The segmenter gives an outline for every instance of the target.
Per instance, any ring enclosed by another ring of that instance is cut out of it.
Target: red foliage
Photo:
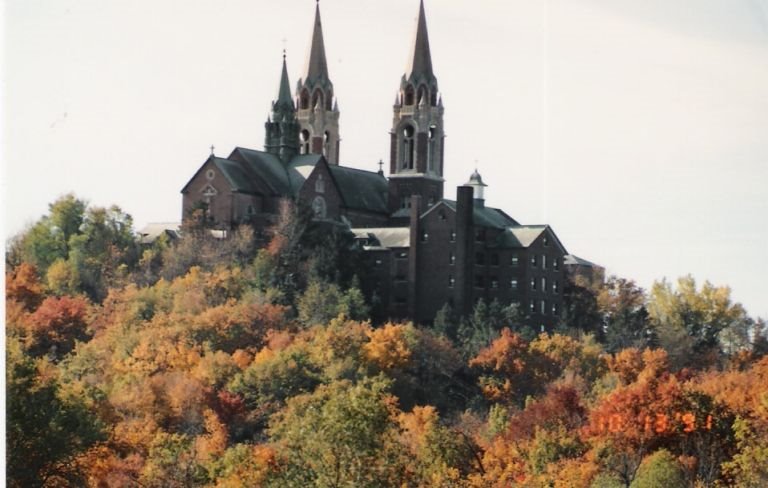
[[[43,288],[39,281],[37,274],[37,270],[34,265],[24,262],[16,268],[6,273],[6,300],[14,300],[22,304],[26,310],[32,310],[39,305],[42,300]]]
[[[546,428],[561,425],[570,430],[580,427],[586,417],[586,410],[581,403],[578,391],[573,386],[552,386],[547,392],[545,396],[526,406],[525,410],[514,416],[510,419],[506,435],[513,439],[532,438],[536,428]]]
[[[29,349],[38,353],[54,352],[58,355],[62,355],[72,350],[75,340],[84,340],[87,336],[86,332],[87,326],[87,318],[89,310],[89,302],[83,297],[62,296],[62,297],[47,297],[35,312],[30,315],[29,325],[30,329],[27,338],[27,345]]]

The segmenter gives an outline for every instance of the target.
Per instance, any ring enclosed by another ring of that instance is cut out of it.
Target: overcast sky
[[[648,288],[655,279],[691,274],[698,280],[728,285],[752,315],[768,316],[768,0],[426,0],[433,63],[446,108],[446,197],[454,198],[456,186],[466,181],[476,164],[488,184],[486,204],[499,207],[524,224],[550,223],[569,251]],[[283,45],[287,48],[290,79],[294,85],[304,65],[314,14],[313,0],[133,0],[129,2],[96,0],[6,0],[4,20],[2,179],[6,234],[15,234],[46,212],[47,204],[68,191],[97,205],[117,204],[134,216],[137,228],[149,222],[180,220],[181,188],[207,157],[211,143],[224,156],[236,146],[262,149],[266,114],[276,93]],[[387,158],[393,102],[412,42],[418,0],[324,0],[320,3],[330,72],[341,111],[341,164],[375,170],[379,159]]]

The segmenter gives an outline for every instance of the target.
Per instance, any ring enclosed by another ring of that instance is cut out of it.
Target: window
[[[546,313],[546,301],[542,300],[541,299],[540,306],[540,312],[542,315]]]
[[[475,261],[476,265],[482,266],[485,265],[485,254],[482,252],[476,252],[475,257]]]
[[[510,288],[513,290],[517,290],[518,288],[518,280],[516,279],[511,279],[510,282]]]
[[[414,167],[415,152],[414,133],[415,131],[412,125],[407,125],[403,128],[402,135],[402,142],[401,165],[401,169],[413,169]]]
[[[403,282],[407,281],[407,277],[405,275],[399,274],[400,275],[396,275],[394,279],[395,282]]]
[[[436,170],[435,166],[436,154],[436,136],[437,130],[436,126],[433,125],[429,127],[428,135],[429,139],[427,161],[427,170],[430,172],[435,172]]]
[[[375,265],[378,266],[380,266],[382,263],[382,259],[376,259],[375,261]]]
[[[519,258],[517,254],[513,254],[511,257],[510,262],[511,266],[518,266],[519,262]]]
[[[478,242],[484,242],[486,239],[486,229],[484,228],[477,228],[475,234],[475,240]]]
[[[454,265],[455,263],[455,255],[452,251],[449,255],[449,263],[450,265]]]
[[[531,254],[531,265],[532,267],[536,267],[538,263],[537,262],[537,257],[534,253],[532,256]]]
[[[559,270],[559,262],[558,258],[555,258],[553,261],[553,267],[555,270]]]
[[[326,204],[324,198],[320,196],[316,196],[313,201],[311,205],[314,213],[315,218],[322,219],[326,218],[327,211]]]
[[[498,266],[499,264],[499,256],[497,253],[493,253],[492,255],[491,253],[491,265],[494,266]]]
[[[536,290],[536,282],[535,278],[531,278],[530,282],[530,286],[531,290]]]
[[[484,278],[483,276],[476,276],[475,279],[475,287],[480,288],[484,288],[485,285]]]
[[[411,207],[411,198],[410,196],[406,196],[401,198],[400,207],[402,209],[410,209]]]
[[[325,182],[322,174],[319,174],[317,179],[315,183],[315,191],[318,193],[324,193],[325,189]]]
[[[456,240],[456,234],[455,230],[451,230],[450,235],[450,242],[455,242]]]
[[[534,312],[535,310],[535,302],[534,300],[530,300],[529,307],[530,312]]]
[[[548,246],[549,244],[549,240],[548,236],[545,235],[543,239],[543,244],[544,246]]]
[[[444,221],[446,220],[446,215],[445,211],[441,210],[438,212],[438,216],[439,220]],[[434,198],[433,196],[432,198]]]
[[[491,288],[494,289],[498,289],[499,281],[498,283],[498,278],[494,276],[495,277],[491,277]]]
[[[399,259],[407,259],[408,257],[408,253],[404,251],[403,251],[396,253],[396,258]]]
[[[552,315],[555,315],[555,317],[558,313],[558,307],[557,303],[553,303],[552,306]]]
[[[208,169],[206,173],[206,178],[209,180],[213,180],[215,177],[215,171],[212,169]]]
[[[453,288],[454,286],[455,280],[453,276],[451,275],[449,275],[448,280],[448,286],[449,288]]]
[[[300,154],[310,154],[310,134],[308,130],[305,129],[300,132]],[[308,105],[308,100],[306,102]]]
[[[546,255],[542,255],[541,257],[542,267],[544,269],[548,268],[547,267],[547,257]]]
[[[559,292],[559,284],[557,280],[554,280],[552,283],[552,291],[554,294],[558,294]]]
[[[547,289],[547,281],[545,277],[542,277],[541,280],[541,291],[545,293],[546,293]]]
[[[329,157],[330,153],[330,146],[331,138],[330,133],[326,131],[324,134],[323,145],[323,155],[327,158]]]
[[[422,243],[426,243],[428,240],[428,233],[425,231],[423,231],[421,237],[421,241]]]
[[[253,205],[251,204],[250,203],[247,207],[246,212],[248,216],[253,216],[255,213],[255,209]]]

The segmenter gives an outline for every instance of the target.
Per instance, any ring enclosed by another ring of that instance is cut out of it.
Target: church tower
[[[265,124],[265,151],[277,155],[285,164],[298,153],[299,149],[298,141],[300,126],[296,118],[296,111],[291,95],[286,63],[286,58],[284,52],[281,77],[277,99],[272,102],[272,111]]]
[[[305,74],[298,82],[296,92],[296,97],[298,109],[297,117],[300,125],[299,140],[299,150],[301,154],[315,153],[324,155],[329,164],[338,165],[340,144],[339,131],[339,113],[337,103],[334,97],[333,85],[329,78],[319,8],[319,2],[316,6],[314,26],[312,38],[308,53]]]
[[[443,198],[443,181],[444,134],[443,117],[444,110],[438,90],[437,80],[433,72],[424,6],[421,0],[417,22],[412,55],[400,83],[400,89],[396,97],[391,135],[390,166],[390,206],[392,210],[410,207],[411,196],[419,195],[426,208]]]

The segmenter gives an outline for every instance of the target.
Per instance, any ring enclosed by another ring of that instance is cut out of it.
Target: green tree
[[[8,486],[22,488],[51,485],[62,486],[83,485],[82,474],[76,462],[77,456],[103,438],[101,424],[84,406],[77,398],[61,398],[58,383],[53,379],[41,377],[33,360],[24,354],[20,345],[15,339],[8,339],[6,372],[7,424],[6,471]]]
[[[357,384],[344,380],[321,386],[314,393],[297,396],[289,400],[286,408],[272,418],[269,434],[276,445],[281,463],[279,476],[274,486],[302,487],[306,486],[327,487],[353,486],[358,487],[372,487],[401,486],[394,481],[398,478],[397,453],[394,443],[396,422],[393,417],[393,409],[387,393],[389,382],[381,377],[363,380]]]
[[[717,360],[722,345],[739,348],[743,346],[733,343],[735,337],[742,335],[750,320],[742,306],[731,301],[730,288],[723,286],[717,287],[706,281],[699,290],[692,276],[679,278],[676,289],[668,282],[664,280],[653,285],[648,306],[649,313],[659,339],[659,344],[669,352],[672,365],[676,368],[692,365],[699,367],[712,363]],[[730,344],[722,344],[720,340],[723,331],[728,331]]]
[[[640,349],[651,346],[654,342],[653,329],[649,321],[645,304],[646,298],[644,290],[636,285],[633,281],[611,276],[606,283],[602,286],[597,295],[597,303],[605,338],[606,348],[609,352],[615,352],[632,347]]]
[[[644,459],[637,472],[636,477],[629,488],[682,487],[686,485],[685,473],[680,465],[672,454],[664,449],[660,449]]]

